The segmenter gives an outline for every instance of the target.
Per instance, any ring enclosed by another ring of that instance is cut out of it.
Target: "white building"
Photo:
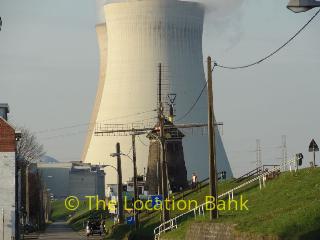
[[[0,185],[0,237],[4,236],[4,240],[14,239],[16,235],[15,233],[16,227],[16,200],[15,187],[16,183],[15,179],[16,159],[15,155],[16,147],[16,135],[15,130],[7,121],[7,113],[9,112],[9,108],[7,104],[0,104],[0,177],[1,175]]]

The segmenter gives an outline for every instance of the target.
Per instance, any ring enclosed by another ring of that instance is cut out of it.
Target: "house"
[[[1,218],[0,227],[0,236],[4,235],[4,239],[18,239],[16,236],[17,225],[16,220],[18,220],[18,211],[16,211],[17,206],[16,191],[16,138],[17,134],[13,126],[10,125],[7,120],[7,115],[9,112],[9,108],[8,104],[0,104],[0,174],[1,178],[0,185],[0,214]]]

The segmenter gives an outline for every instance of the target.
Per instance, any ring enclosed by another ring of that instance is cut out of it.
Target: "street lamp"
[[[110,167],[114,169],[117,173],[118,192],[117,194],[118,196],[118,206],[117,215],[119,223],[122,223],[123,219],[123,210],[122,193],[122,180],[121,165],[119,166],[119,163],[117,163],[117,167],[118,167],[120,168],[113,167],[115,166],[109,165],[102,165],[103,168]],[[119,155],[116,155],[112,157],[115,157]],[[111,153],[110,156],[112,155]]]
[[[109,167],[113,168],[118,174],[118,172],[117,168],[111,165],[102,165],[103,168]]]
[[[137,172],[136,161],[135,144],[135,135],[132,135],[133,154],[133,158],[132,158],[127,154],[121,153],[123,152],[117,153],[111,153],[110,156],[112,157],[125,156],[129,158],[133,163],[133,174],[134,192],[134,200],[135,202],[138,198],[138,194],[137,177]],[[134,212],[135,225],[136,229],[138,228],[139,224],[139,215],[138,210],[137,212],[135,208],[133,208]],[[134,202],[133,203],[134,205]]]
[[[118,175],[118,220],[121,225],[124,221],[123,205],[123,201],[122,190],[123,192],[122,185],[122,175],[121,160],[121,156],[120,143],[117,143],[116,146],[116,153],[113,153],[109,155],[117,158],[117,167],[116,167]]]
[[[287,6],[288,9],[296,13],[304,12],[316,7],[320,7],[320,0],[290,0]]]

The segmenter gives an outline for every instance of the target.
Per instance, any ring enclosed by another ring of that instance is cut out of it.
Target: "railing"
[[[243,175],[238,178],[235,179],[234,182],[240,182],[253,176],[259,175],[262,171],[262,173],[268,168],[266,167],[271,167],[276,168],[274,167],[279,167],[279,165],[263,165],[260,167],[256,168],[249,172]]]
[[[257,167],[259,168],[256,168],[253,170],[243,175],[238,178],[235,179],[234,182],[240,182],[248,178],[253,176],[258,175],[260,174],[262,170],[261,167]]]
[[[178,223],[177,223],[179,219],[193,213],[194,218],[196,218],[198,212],[198,215],[204,215],[205,213],[205,206],[209,203],[205,202],[197,207],[177,216],[159,225],[159,226],[154,229],[155,240],[159,239],[161,234],[170,230],[178,228]],[[273,165],[274,169],[262,172],[262,174],[236,187],[235,187],[228,191],[222,194],[218,195],[218,199],[227,196],[232,199],[233,199],[234,192],[256,181],[259,181],[260,188],[261,190],[262,185],[265,186],[265,182],[268,175],[272,173],[281,171],[281,168],[286,165],[290,165],[290,167],[292,163],[296,163],[296,159],[292,159],[294,160],[289,161],[282,165],[277,165],[279,166]]]
[[[206,178],[197,183],[197,187],[191,190],[189,189],[191,188],[184,190],[184,191],[173,194],[173,195],[175,198],[175,200],[178,200],[187,196],[202,189],[203,188],[209,185],[209,178]],[[217,173],[217,180],[221,180],[222,178],[223,171]],[[189,182],[189,186],[193,185],[192,184],[190,180]]]
[[[192,189],[189,188],[181,192],[178,192],[171,195],[172,196],[176,199],[174,200],[177,201],[186,197],[195,192],[198,192],[205,187],[209,185],[209,178],[206,178],[198,182],[198,186],[196,188]],[[159,212],[156,210],[142,210],[142,214],[143,213],[147,215],[150,215],[154,213],[155,212]],[[219,172],[218,175],[218,180],[222,179],[222,172]],[[191,185],[191,179],[190,181],[190,187]]]

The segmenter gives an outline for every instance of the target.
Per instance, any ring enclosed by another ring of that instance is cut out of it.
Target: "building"
[[[37,166],[40,172],[43,181],[48,191],[53,199],[64,199],[69,196],[75,196],[81,199],[85,199],[86,196],[94,196],[98,195],[100,199],[105,199],[105,175],[103,170],[98,166],[93,165],[89,164],[85,164],[78,162],[69,162],[65,163],[38,163]]]
[[[202,52],[202,40],[204,16],[204,8],[200,3],[172,0],[133,0],[108,4],[104,6],[105,22],[96,25],[100,54],[100,78],[95,102],[82,158],[83,162],[95,164],[108,164],[116,166],[116,160],[108,156],[115,151],[115,146],[117,142],[121,143],[121,151],[125,153],[131,150],[131,136],[95,136],[94,131],[95,124],[100,125],[108,123],[118,126],[124,123],[139,123],[143,125],[153,126],[156,124],[158,91],[159,62],[163,65],[162,74],[163,78],[162,101],[166,102],[167,95],[171,93],[177,93],[176,109],[177,121],[185,114],[198,96],[205,83],[204,60]],[[184,158],[187,170],[190,178],[192,172],[196,172],[200,179],[208,176],[208,136],[196,135],[186,135],[183,140]],[[207,100],[206,93],[204,93],[191,114],[184,118],[182,122],[191,123],[207,122]],[[148,142],[146,135],[140,135],[141,142],[136,143],[137,153],[137,166],[138,174],[142,174],[148,163],[149,146],[144,146],[143,141]],[[218,171],[226,171],[228,178],[233,176],[219,133],[217,135],[217,165]],[[132,164],[122,164],[123,179],[126,180],[132,177]],[[111,185],[117,184],[117,172],[110,170],[107,175],[106,184]]]
[[[16,235],[16,230],[18,230],[16,227],[16,220],[18,220],[18,211],[16,211],[17,206],[16,191],[16,148],[16,132],[13,126],[10,125],[7,120],[7,115],[9,112],[9,108],[8,104],[0,104],[0,174],[1,178],[0,183],[0,214],[1,218],[0,225],[0,236],[4,236],[4,239],[18,239]]]

